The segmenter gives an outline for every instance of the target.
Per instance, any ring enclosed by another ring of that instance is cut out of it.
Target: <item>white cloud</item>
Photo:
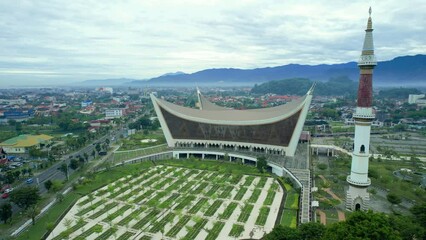
[[[145,1],[99,1],[76,0],[67,2],[56,0],[34,1],[0,1],[0,83],[7,82],[11,79],[36,83],[56,77],[55,81],[69,82],[104,77],[128,77],[144,79],[175,71],[192,72],[208,68],[221,67],[248,68],[281,65],[290,63],[313,64],[346,62],[356,60],[360,51],[368,14],[368,4],[363,1],[284,1],[229,1],[225,0]],[[373,21],[376,50],[380,60],[387,60],[401,55],[426,53],[425,19],[426,5],[422,0],[406,2],[389,0],[374,2],[373,7]]]

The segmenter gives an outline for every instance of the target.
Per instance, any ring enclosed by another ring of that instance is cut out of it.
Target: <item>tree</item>
[[[35,220],[36,216],[40,213],[40,210],[36,204],[30,206],[29,207],[26,211],[27,216],[31,218],[32,220],[32,225],[35,225]]]
[[[96,155],[96,151],[94,149],[91,154],[94,159]]]
[[[301,238],[300,234],[298,230],[298,229],[291,228],[287,226],[279,225],[278,225],[268,234],[262,239],[265,240],[300,240]]]
[[[12,205],[9,203],[3,203],[0,207],[0,220],[2,221],[6,224],[9,219],[11,219],[12,215]]]
[[[9,119],[11,120],[8,120],[8,124],[11,126],[15,126],[17,122],[17,121],[13,119]]]
[[[98,142],[95,147],[96,151],[99,153],[101,150],[101,146]]]
[[[425,230],[415,218],[410,216],[396,215],[391,215],[390,218],[390,222],[392,226],[393,229],[397,230],[400,234],[401,238],[405,240],[420,239],[425,239]]]
[[[28,154],[33,157],[47,157],[47,152],[44,152],[39,149],[35,147],[31,147],[29,150]]]
[[[413,215],[415,220],[420,223],[422,224],[423,228],[425,228],[426,230],[426,203],[420,203],[422,204],[417,204],[413,206],[410,210],[410,211]]]
[[[21,170],[21,175],[24,176],[26,175],[27,171],[28,170],[24,168],[22,169]]]
[[[401,239],[399,232],[392,227],[390,220],[388,216],[382,213],[377,213],[370,211],[365,212],[363,211],[356,211],[350,215],[346,221],[342,222],[335,223],[327,227],[322,239],[332,240],[351,239],[378,239],[397,240]]]
[[[84,160],[87,162],[89,157],[89,155],[85,152],[83,155]]]
[[[56,195],[56,199],[58,202],[62,202],[64,199],[64,195],[61,193],[57,193]]]
[[[257,162],[256,166],[258,170],[262,173],[264,172],[267,167],[267,162],[265,157],[259,157],[258,159],[257,157]]]
[[[51,188],[53,184],[51,180],[50,179],[44,182],[44,184],[45,188],[49,191]]]
[[[14,172],[8,171],[5,176],[5,182],[9,184],[12,184],[15,180],[15,175],[12,173]]]
[[[21,130],[22,132],[22,123],[18,122],[16,122],[15,126],[15,130],[19,133]]]
[[[63,185],[64,185],[62,181],[57,180],[53,180],[55,181],[52,181],[52,190],[53,192],[57,192],[62,189]]]
[[[76,170],[79,166],[79,161],[73,158],[74,159],[71,159],[69,167],[73,170]]]
[[[229,155],[230,154],[226,153],[224,155],[224,161],[229,161]]]
[[[320,223],[312,222],[308,223],[299,225],[299,230],[301,238],[301,239],[306,240],[310,240],[321,239],[325,231],[325,226]]]
[[[81,156],[80,155],[78,159],[79,163],[79,166],[83,166],[86,162],[85,158]]]
[[[66,163],[64,163],[57,169],[63,172],[66,177],[67,182],[69,180],[68,171],[69,171],[68,166]]]
[[[27,209],[31,206],[36,204],[40,198],[39,192],[37,187],[33,186],[24,186],[11,192],[10,197],[11,197],[11,201],[17,205],[22,208]]]

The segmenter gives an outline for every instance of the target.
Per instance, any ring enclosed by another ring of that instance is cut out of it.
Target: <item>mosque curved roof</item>
[[[307,95],[311,94],[311,89],[306,95],[283,105],[267,108],[240,110],[230,109],[218,106],[210,102],[199,93],[199,97],[202,105],[202,109],[196,109],[180,106],[155,97],[153,95],[153,100],[157,102],[160,107],[170,113],[184,119],[199,122],[215,124],[238,125],[249,125],[273,123],[290,117],[300,111],[304,106]]]

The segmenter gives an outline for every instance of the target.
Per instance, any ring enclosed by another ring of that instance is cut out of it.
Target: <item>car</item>
[[[4,193],[9,193],[14,190],[12,189],[14,188],[7,188],[9,189],[5,189]]]
[[[33,183],[33,179],[31,178],[30,178],[26,180],[26,183],[29,184]]]
[[[4,184],[0,190],[1,193],[5,192],[5,190],[11,188],[11,185],[10,184],[6,184],[5,186]]]
[[[1,197],[3,198],[1,199],[5,199],[9,197],[9,193],[3,193]]]

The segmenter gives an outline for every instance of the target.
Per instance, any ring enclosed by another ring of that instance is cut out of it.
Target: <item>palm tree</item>
[[[65,174],[67,182],[69,180],[68,171],[68,165],[65,163],[64,163],[57,169],[63,172]]]
[[[35,220],[36,216],[40,213],[40,210],[36,204],[33,205],[32,205],[27,209],[27,213],[28,217],[30,217],[32,220],[32,225],[35,225]]]

